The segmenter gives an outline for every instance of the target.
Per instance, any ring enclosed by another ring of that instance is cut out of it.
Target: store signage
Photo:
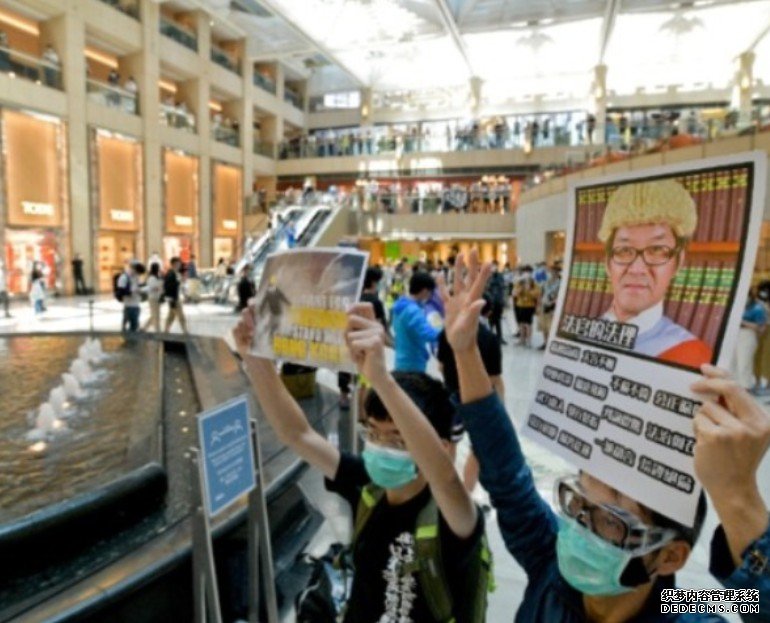
[[[22,204],[22,210],[24,214],[32,216],[46,216],[53,217],[55,214],[54,206],[52,204],[23,201]]]
[[[237,231],[237,222],[236,220],[228,219],[223,219],[222,223],[223,229],[227,230],[236,231]]]
[[[174,216],[174,223],[179,226],[189,227],[193,226],[193,218],[189,216],[180,216],[176,215],[178,216]]]
[[[134,222],[134,216],[133,212],[125,210],[114,210],[114,209],[110,211],[111,219],[116,222],[121,222],[130,223]]]

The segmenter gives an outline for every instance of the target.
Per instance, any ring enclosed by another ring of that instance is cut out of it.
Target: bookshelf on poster
[[[625,174],[570,188],[567,268],[536,393],[526,419],[525,434],[615,488],[681,523],[692,524],[700,488],[694,477],[692,418],[702,399],[688,390],[704,362],[727,367],[750,283],[763,211],[766,167],[764,154],[752,153],[660,168],[641,175]]]
[[[369,254],[355,250],[338,248],[328,249],[316,248],[281,252],[268,256],[255,299],[255,337],[252,346],[252,355],[303,365],[353,372],[355,368],[345,345],[344,332],[347,322],[347,309],[359,300]]]

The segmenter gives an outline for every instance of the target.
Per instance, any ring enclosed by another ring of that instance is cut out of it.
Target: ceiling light
[[[29,34],[37,36],[39,35],[39,29],[36,23],[14,15],[1,11],[0,12],[0,22],[7,24]]]

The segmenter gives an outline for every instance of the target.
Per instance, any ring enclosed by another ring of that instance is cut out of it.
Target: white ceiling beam
[[[254,62],[270,62],[292,57],[305,56],[311,56],[317,52],[317,48],[303,47],[284,50],[277,50],[272,52],[266,51],[262,53],[258,53],[249,55],[249,59]]]
[[[767,35],[770,31],[770,21],[765,26],[752,41],[746,51],[753,51],[759,44]]]
[[[446,0],[433,0],[441,16],[444,27],[462,57],[468,71],[468,77],[477,76],[471,62],[465,45],[451,11]]]
[[[614,28],[617,16],[620,9],[621,0],[607,0],[605,7],[604,15],[600,35],[600,43],[598,65],[605,64],[605,56]]]
[[[336,65],[352,78],[357,87],[366,87],[367,81],[359,76],[343,63],[339,59],[330,49],[323,44],[315,40],[306,32],[297,26],[295,22],[289,19],[283,12],[274,0],[260,0],[261,4],[276,16],[299,38]]]

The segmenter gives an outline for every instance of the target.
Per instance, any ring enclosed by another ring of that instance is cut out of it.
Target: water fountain
[[[85,385],[92,382],[94,379],[94,374],[88,363],[82,359],[78,358],[73,361],[70,367],[70,372],[81,385]]]
[[[67,400],[67,394],[63,386],[57,386],[50,391],[48,402],[53,408],[57,417],[61,418],[63,417],[67,417],[67,411],[70,405]]]
[[[0,415],[0,470],[12,485],[0,488],[0,560],[13,560],[13,565],[0,565],[0,621],[75,620],[91,623],[108,620],[129,620],[138,607],[158,612],[158,620],[192,620],[192,596],[189,592],[190,519],[193,499],[189,449],[197,440],[192,415],[250,390],[248,382],[223,341],[207,338],[125,340],[118,334],[101,334],[101,341],[80,336],[51,334],[0,336],[0,392],[5,406]],[[318,516],[309,510],[296,482],[304,467],[291,453],[283,452],[260,413],[259,418],[274,556],[282,562],[275,567],[289,569],[301,546],[318,527]],[[246,564],[231,557],[244,555],[238,530],[245,525],[246,503],[236,508],[218,542],[226,542],[228,568],[241,569]],[[319,426],[336,408],[336,399],[321,392],[316,400],[307,403],[309,419]],[[235,572],[221,578],[223,585],[244,586],[243,575]],[[105,599],[93,600],[93,586],[103,588]],[[130,554],[141,549],[143,563],[136,566]],[[244,617],[228,612],[229,621]],[[286,603],[293,602],[293,594],[286,593]]]
[[[80,384],[73,374],[66,372],[62,374],[63,386],[68,397],[74,400],[82,400],[86,395],[85,391],[81,388]]]

